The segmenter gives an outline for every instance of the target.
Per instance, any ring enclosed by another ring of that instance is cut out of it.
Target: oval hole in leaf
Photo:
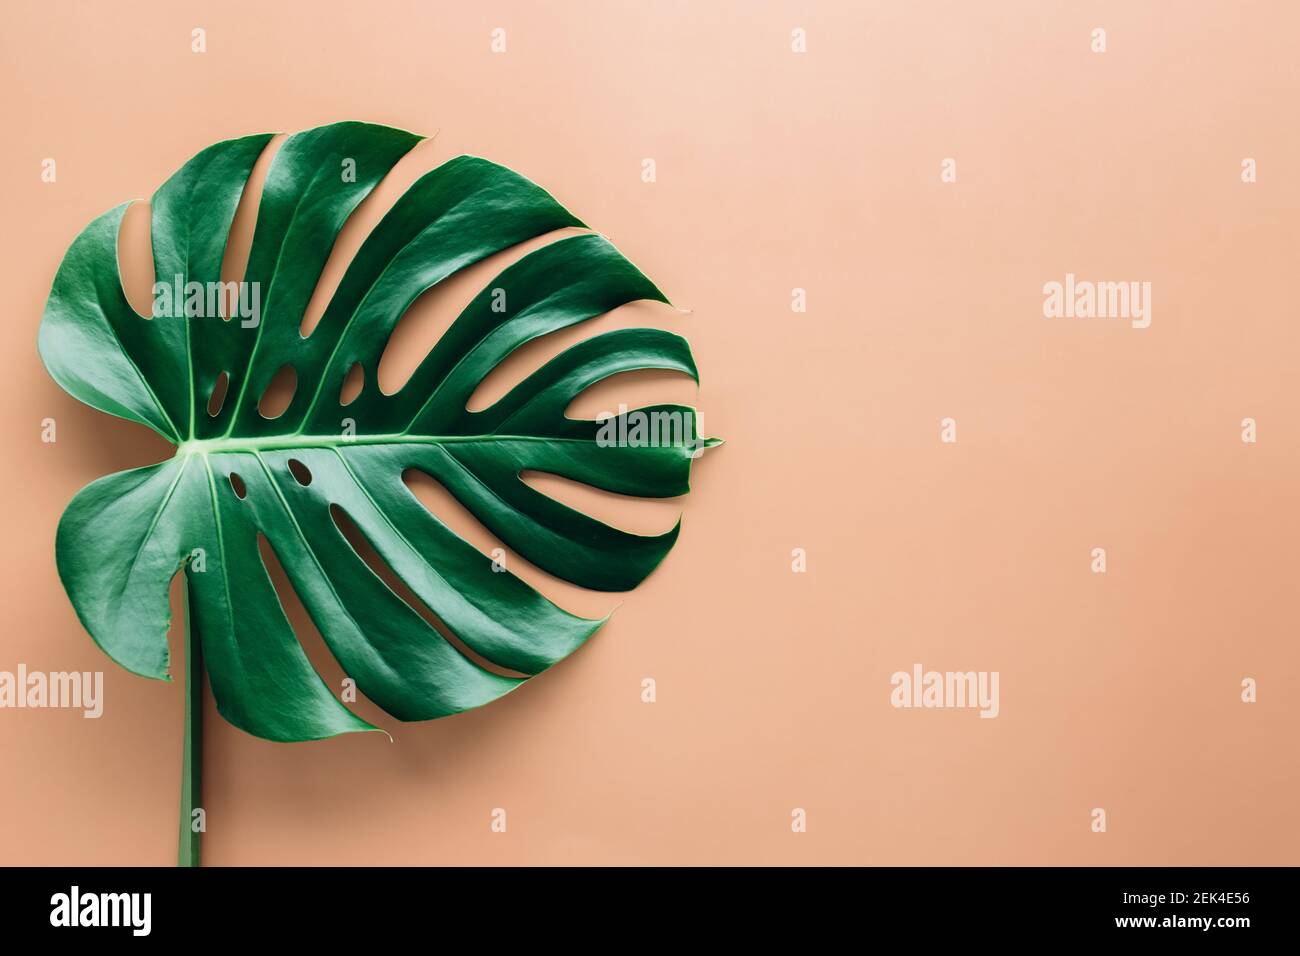
[[[246,498],[247,492],[246,486],[242,478],[237,473],[231,472],[228,477],[232,488],[237,498],[242,500]]]
[[[288,468],[297,482],[304,487],[309,486],[312,480],[312,475],[310,471],[304,463],[297,459],[288,459]]]
[[[259,400],[258,407],[260,414],[267,419],[274,419],[284,414],[292,401],[297,385],[297,374],[293,366],[286,364],[277,371]]]
[[[223,406],[229,383],[229,374],[223,371],[219,376],[214,386],[207,405],[207,411],[210,417],[216,417]]]
[[[364,370],[360,362],[353,364],[346,376],[341,388],[339,401],[342,406],[350,405],[360,394],[364,387],[365,377]]]

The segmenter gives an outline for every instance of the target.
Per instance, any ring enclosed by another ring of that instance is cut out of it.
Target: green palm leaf
[[[101,478],[78,493],[60,521],[55,549],[61,578],[81,621],[106,654],[136,675],[167,679],[168,584],[181,567],[187,570],[191,615],[218,708],[228,721],[258,737],[292,742],[375,728],[344,707],[311,666],[288,622],[258,549],[264,535],[333,655],[362,692],[399,720],[428,720],[483,705],[523,683],[473,662],[372,571],[341,531],[335,513],[345,514],[378,554],[457,640],[499,668],[533,676],[573,652],[604,623],[567,613],[453,533],[416,499],[401,477],[414,468],[438,481],[510,548],[553,575],[592,589],[632,589],[662,560],[678,535],[639,536],[611,528],[532,489],[519,475],[534,469],[628,496],[665,497],[685,494],[697,434],[677,444],[607,447],[597,440],[601,423],[569,419],[563,412],[578,392],[614,374],[647,367],[697,375],[686,341],[660,330],[628,329],[596,335],[560,354],[487,409],[470,413],[466,401],[482,379],[518,346],[637,299],[665,300],[659,290],[603,237],[587,233],[544,245],[505,270],[468,305],[400,391],[387,396],[376,386],[378,361],[398,320],[421,293],[468,265],[527,239],[580,223],[539,186],[500,166],[466,155],[445,163],[411,185],[360,248],[317,327],[304,339],[299,325],[339,232],[351,212],[419,138],[404,131],[342,122],[290,136],[274,156],[261,200],[244,282],[259,290],[260,315],[235,318],[138,316],[123,294],[115,253],[125,205],[96,218],[74,241],[57,273],[39,332],[40,353],[50,374],[70,394],[99,410],[146,425],[178,446],[169,461]],[[196,155],[152,199],[153,256],[158,283],[217,283],[231,222],[254,164],[272,137],[262,134],[216,144]],[[298,385],[285,413],[269,420],[258,409],[258,399],[285,365],[295,370]],[[339,390],[355,363],[364,369],[366,387],[355,401],[341,408]],[[208,405],[223,378],[226,396],[214,415]],[[355,162],[355,182],[339,173],[345,159]]]

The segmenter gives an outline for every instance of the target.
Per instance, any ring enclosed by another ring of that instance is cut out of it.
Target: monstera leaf
[[[467,399],[486,375],[522,344],[639,299],[666,301],[660,291],[604,238],[588,232],[542,246],[503,271],[468,305],[399,392],[385,395],[377,385],[378,362],[397,321],[421,293],[478,260],[530,238],[582,224],[537,185],[500,165],[462,155],[412,184],[363,243],[314,330],[302,336],[302,318],[344,220],[419,138],[381,125],[341,123],[292,135],[278,149],[266,178],[244,280],[229,318],[204,314],[205,295],[218,281],[230,226],[253,165],[273,137],[258,135],[211,145],[182,167],[152,198],[152,247],[157,284],[154,315],[140,316],[124,296],[115,253],[126,204],[97,218],[76,238],[57,272],[39,333],[40,356],[58,385],[92,407],[152,428],[177,447],[169,460],[100,479],[76,494],[58,526],[58,570],[80,620],[106,654],[136,675],[167,679],[168,582],[186,569],[191,623],[220,714],[250,734],[278,741],[299,741],[374,728],[344,706],[311,666],[287,620],[258,548],[264,536],[334,657],[363,693],[400,721],[434,719],[488,703],[572,653],[604,623],[568,614],[449,530],[411,493],[402,476],[410,468],[431,475],[511,549],[557,577],[600,591],[632,589],[662,560],[678,533],[641,536],[614,529],[531,488],[520,473],[539,470],[627,496],[662,497],[684,495],[697,438],[691,409],[655,405],[654,411],[684,414],[691,433],[672,445],[600,442],[605,423],[567,418],[564,410],[582,390],[616,373],[643,368],[697,375],[686,341],[660,330],[630,329],[599,334],[561,353],[484,411],[467,411]],[[344,516],[453,638],[512,677],[477,664],[372,570],[341,530]],[[269,419],[259,410],[259,398],[286,366],[298,383],[284,413]],[[365,376],[360,396],[341,407],[341,387],[356,364]]]

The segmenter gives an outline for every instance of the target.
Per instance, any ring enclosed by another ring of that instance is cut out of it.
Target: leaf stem
[[[200,848],[201,832],[195,828],[194,809],[201,809],[203,683],[203,661],[200,637],[197,626],[196,604],[187,581],[185,601],[186,613],[185,645],[186,659],[184,731],[180,803],[178,867],[200,867]]]

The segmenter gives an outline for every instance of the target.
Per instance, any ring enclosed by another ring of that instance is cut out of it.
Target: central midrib
[[[552,443],[559,442],[586,442],[591,440],[575,438],[493,434],[440,436],[403,434],[386,434],[359,436],[347,438],[336,435],[296,435],[290,434],[254,439],[236,437],[211,439],[194,439],[186,441],[176,447],[176,457],[198,454],[211,454],[319,448],[337,449],[360,445],[473,443],[517,441]]]

